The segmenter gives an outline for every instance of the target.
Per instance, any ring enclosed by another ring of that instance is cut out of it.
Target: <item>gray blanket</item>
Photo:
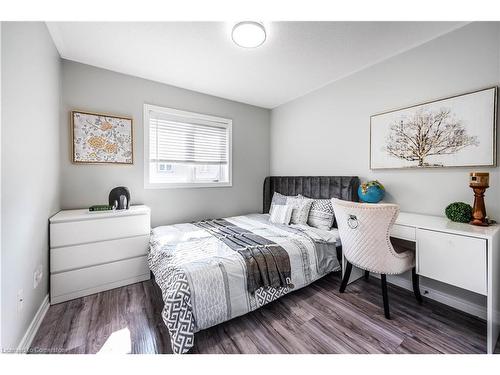
[[[205,229],[212,235],[224,243],[233,250],[238,252],[243,258],[246,264],[247,278],[247,288],[250,293],[254,293],[258,289],[264,287],[288,287],[290,283],[291,272],[289,255],[281,246],[270,240],[260,236],[247,229],[242,228],[231,223],[223,219],[215,219],[197,222],[192,224],[198,227]]]

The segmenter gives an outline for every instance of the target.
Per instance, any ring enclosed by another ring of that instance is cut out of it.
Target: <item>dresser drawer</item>
[[[487,295],[487,255],[486,240],[482,239],[439,232],[429,230],[417,229],[417,273],[423,276],[438,280],[446,283],[484,295]]]
[[[150,219],[149,215],[133,215],[129,216],[121,216],[101,218],[94,218],[90,220],[71,221],[52,223],[50,226],[50,244],[51,248],[56,247],[67,246],[120,238],[142,235],[146,235],[150,233]]]
[[[55,303],[104,290],[111,289],[110,284],[113,287],[129,284],[129,280],[143,276],[142,279],[149,279],[149,269],[147,263],[147,256],[143,256],[111,263],[94,266],[71,271],[63,272],[51,275],[51,302]]]
[[[134,237],[78,245],[54,248],[50,252],[50,272],[54,273],[111,262],[144,255],[148,253],[149,235]]]
[[[392,237],[403,239],[411,241],[415,241],[416,239],[416,228],[407,226],[396,224],[395,223],[391,229],[390,234],[391,238]]]

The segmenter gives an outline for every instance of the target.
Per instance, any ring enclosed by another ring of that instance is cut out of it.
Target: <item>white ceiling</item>
[[[261,47],[254,49],[243,49],[235,45],[230,38],[232,23],[212,22],[47,22],[49,30],[60,53],[63,58],[192,90],[267,108],[273,108],[373,64],[419,45],[464,25],[464,22],[273,22],[265,24],[268,32],[267,40]]]

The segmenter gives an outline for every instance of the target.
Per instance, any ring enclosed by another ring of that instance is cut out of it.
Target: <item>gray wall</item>
[[[16,348],[48,291],[48,218],[59,210],[60,162],[59,139],[60,71],[60,58],[44,23],[14,23],[2,22],[2,102],[2,135],[1,154],[2,193],[1,197],[2,285],[1,302],[2,316],[2,348],[9,349]],[[37,289],[33,289],[33,272],[39,264],[43,265],[44,276]],[[17,313],[17,292],[20,288],[24,290],[24,309]]]
[[[384,184],[388,192],[387,201],[399,203],[403,211],[442,215],[447,204],[454,201],[472,202],[472,193],[468,185],[468,173],[472,168],[412,170],[373,171],[369,170],[369,119],[372,114],[429,100],[498,84],[500,80],[500,63],[499,59],[500,43],[498,23],[475,23],[464,27],[402,54],[389,59],[272,110],[271,119],[271,175],[358,175],[362,180],[377,179]],[[498,168],[480,168],[490,173],[491,186],[486,193],[486,202],[489,215],[500,221],[500,179]]]
[[[260,211],[262,206],[262,182],[269,173],[269,139],[270,111],[265,109],[223,99],[74,62],[63,60],[62,67],[61,147],[62,183],[62,205],[64,209],[85,207],[93,204],[106,203],[109,191],[115,186],[122,185],[130,187],[132,204],[144,203],[152,207],[152,225],[175,223],[209,217],[219,217]],[[152,104],[225,117],[233,120],[233,186],[221,188],[160,189],[143,189],[143,107],[144,103]],[[74,165],[70,160],[69,111],[75,109],[131,116],[134,122],[134,164],[130,166],[96,165]]]

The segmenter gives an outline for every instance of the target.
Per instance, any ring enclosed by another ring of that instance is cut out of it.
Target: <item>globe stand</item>
[[[486,188],[473,188],[474,194],[474,202],[473,211],[472,215],[473,219],[469,224],[480,226],[488,226],[489,224],[486,217],[486,212],[484,200],[484,195]]]

